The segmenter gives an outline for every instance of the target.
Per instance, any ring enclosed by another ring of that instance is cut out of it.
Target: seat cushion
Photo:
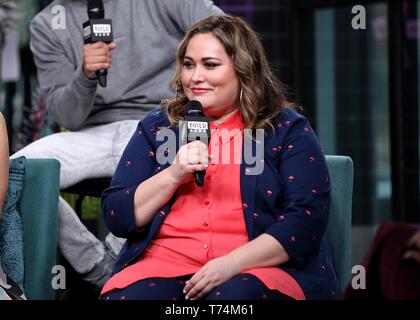
[[[21,157],[10,161],[9,166],[9,184],[3,212],[0,222],[0,260],[4,272],[23,289],[24,277],[24,262],[23,225],[21,213],[19,211],[18,202],[23,189],[25,170],[25,158]]]

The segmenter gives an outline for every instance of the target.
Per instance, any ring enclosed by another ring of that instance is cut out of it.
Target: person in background
[[[5,120],[1,112],[0,114],[0,222],[3,212],[3,208],[6,196],[7,194],[8,184],[9,154],[7,130]],[[3,271],[0,258],[0,300],[9,300],[9,297],[3,288],[7,286],[7,277]]]
[[[8,138],[6,125],[5,120],[2,114],[0,112],[0,219],[3,212],[3,208],[8,188],[9,164],[9,157]]]
[[[420,230],[418,226],[399,222],[385,222],[379,228],[375,236],[361,265],[365,268],[365,278],[360,280],[364,282],[365,286],[361,289],[359,286],[359,279],[353,279],[345,290],[344,297],[345,300],[420,300]],[[352,285],[354,280],[357,286]],[[360,274],[354,275],[360,277]]]
[[[415,261],[420,267],[420,229],[417,229],[407,242],[407,247],[405,251],[404,250],[404,254],[403,258],[408,261],[413,260],[411,261]]]
[[[9,179],[9,143],[8,139],[6,123],[2,113],[0,113],[0,223],[2,223],[2,217],[8,189]],[[22,291],[16,283],[12,279],[8,277],[3,270],[2,265],[1,256],[0,259],[0,300],[21,300],[26,299]]]
[[[121,158],[110,187],[103,192],[102,208],[106,225],[116,236],[128,238],[113,269],[113,275],[103,287],[100,298],[104,300],[153,299],[181,300],[186,299],[232,300],[261,299],[326,299],[335,297],[338,283],[334,268],[331,247],[324,238],[329,212],[331,185],[325,158],[318,140],[307,119],[298,113],[294,104],[287,100],[283,87],[270,71],[261,42],[250,26],[241,18],[226,15],[206,18],[191,27],[183,39],[176,53],[176,72],[172,82],[177,96],[166,101],[164,106],[148,114],[139,124]],[[193,100],[200,102],[205,115],[210,118],[211,137],[209,147],[201,141],[193,141],[175,149],[166,148],[159,136],[171,132],[179,139],[179,124],[186,114],[186,104]],[[263,149],[263,156],[250,164],[244,158],[251,143],[254,151],[259,144]],[[206,170],[204,187],[196,186],[192,172]],[[166,154],[173,157],[167,164],[159,160]],[[252,171],[257,166],[264,170]]]
[[[40,88],[46,94],[46,103],[50,118],[68,131],[49,135],[30,144],[14,154],[13,158],[23,156],[30,158],[55,158],[61,163],[60,188],[64,189],[85,179],[113,176],[118,161],[139,120],[149,111],[156,107],[162,99],[172,95],[168,82],[174,69],[174,52],[185,31],[195,22],[208,16],[224,13],[209,0],[130,0],[124,1],[104,0],[105,17],[112,19],[114,43],[106,44],[102,42],[84,45],[82,24],[88,20],[86,0],[55,0],[38,14],[32,21],[30,26],[31,36],[30,45],[37,68]],[[108,235],[104,243],[88,231],[69,204],[60,196],[58,209],[59,221],[58,242],[60,251],[76,272],[82,275],[84,279],[100,288],[109,277],[116,257],[124,240]],[[95,72],[101,69],[108,69],[107,88],[99,87]]]

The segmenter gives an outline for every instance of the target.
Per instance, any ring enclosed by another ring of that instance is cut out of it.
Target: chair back
[[[24,239],[24,288],[27,299],[46,300],[55,299],[55,291],[52,285],[52,280],[55,275],[53,268],[57,263],[57,245],[58,215],[57,215],[59,191],[60,163],[56,160],[52,159],[27,159],[26,161],[24,185],[19,204],[23,219]]]
[[[351,158],[346,156],[327,155],[326,159],[330,175],[332,188],[331,197],[331,203],[329,219],[326,234],[327,238],[331,243],[334,249],[335,255],[335,266],[340,282],[340,288],[342,293],[351,277],[351,245],[352,211],[353,175],[353,162]]]

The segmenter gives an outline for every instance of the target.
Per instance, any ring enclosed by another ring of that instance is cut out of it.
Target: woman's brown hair
[[[176,73],[170,82],[176,94],[174,98],[162,101],[166,106],[166,112],[172,126],[177,124],[185,117],[185,104],[189,101],[183,91],[181,80],[181,73],[188,44],[192,37],[197,34],[210,33],[222,44],[226,52],[232,59],[239,80],[241,93],[239,101],[239,107],[243,116],[245,128],[264,128],[272,127],[271,121],[279,112],[281,108],[287,105],[297,108],[294,104],[289,102],[286,97],[286,92],[283,84],[274,77],[269,67],[262,44],[257,35],[247,23],[241,18],[228,15],[221,16],[211,16],[195,24],[189,29],[178,47],[176,55]]]

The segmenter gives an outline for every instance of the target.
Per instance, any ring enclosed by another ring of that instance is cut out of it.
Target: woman
[[[9,156],[8,141],[7,130],[5,120],[2,113],[0,113],[0,223],[3,212],[3,209],[7,192],[8,186],[9,162]],[[10,298],[3,288],[3,287],[7,287],[7,277],[3,271],[0,258],[0,300],[10,300]]]
[[[364,268],[364,280],[368,279],[368,285],[361,277],[362,273],[356,273],[345,290],[344,299],[351,300],[420,300],[420,229],[418,225],[411,224],[392,221],[388,221],[383,223],[379,226],[374,238],[367,251],[367,253],[361,264]],[[365,283],[363,290],[360,290],[360,284]],[[352,285],[357,282],[357,286]]]
[[[2,114],[0,112],[0,217],[1,217],[6,196],[8,187],[9,157],[8,138],[7,134],[7,130],[5,120]]]
[[[119,256],[112,276],[102,290],[101,299],[299,299],[330,298],[337,292],[337,283],[329,246],[322,239],[327,224],[330,195],[330,185],[325,160],[317,139],[306,119],[289,107],[282,87],[270,72],[261,43],[253,30],[240,18],[228,16],[206,18],[190,28],[177,50],[177,69],[172,84],[176,91],[176,97],[166,102],[166,107],[150,113],[139,125],[120,161],[110,188],[104,192],[102,200],[105,222],[114,235],[128,239]],[[210,118],[211,138],[209,147],[199,141],[188,143],[175,150],[160,148],[163,144],[158,128],[169,127],[179,140],[178,125],[186,113],[185,103],[197,99],[203,106],[204,114]],[[253,163],[232,161],[237,153],[245,160],[247,142],[264,148],[264,157]],[[192,172],[206,170],[204,187],[195,185]],[[164,155],[172,155],[175,160],[168,164],[158,162]],[[265,129],[262,141],[252,135],[257,129]],[[262,164],[263,168],[258,174],[252,174],[252,169]],[[227,140],[221,132],[229,132]],[[224,161],[227,152],[230,162]],[[251,129],[251,134],[246,133],[244,129]]]
[[[8,189],[9,181],[9,144],[6,125],[5,120],[1,112],[0,115],[0,224],[5,223],[4,220],[2,222],[2,216],[4,212],[5,206],[6,197]],[[14,280],[8,277],[3,270],[0,255],[0,300],[25,300],[26,298],[21,288],[17,284]],[[0,234],[4,237],[4,228],[0,228],[1,230]],[[8,226],[7,221],[5,226]]]

